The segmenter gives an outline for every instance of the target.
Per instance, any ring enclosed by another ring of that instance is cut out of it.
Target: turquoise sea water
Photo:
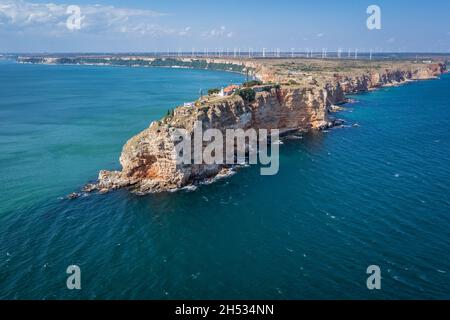
[[[162,299],[187,298],[272,298],[383,299],[450,298],[450,129],[450,75],[444,75],[440,81],[417,82],[396,88],[387,88],[354,97],[359,101],[338,116],[361,126],[337,129],[308,135],[301,140],[290,140],[280,146],[280,173],[274,176],[260,176],[258,167],[245,168],[232,177],[190,192],[165,193],[141,197],[122,191],[70,200],[60,198],[96,178],[99,169],[117,169],[121,147],[126,140],[166,113],[168,108],[196,98],[199,89],[244,81],[238,74],[193,70],[28,65],[0,62],[0,298],[69,299],[91,298]],[[70,292],[66,287],[66,267],[73,263],[82,269],[82,290]],[[379,264],[382,274],[382,290],[370,292],[366,287],[366,267]]]

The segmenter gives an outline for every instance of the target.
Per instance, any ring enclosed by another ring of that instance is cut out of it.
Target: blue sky
[[[0,52],[140,52],[178,50],[230,49],[240,47],[242,51],[251,48],[255,50],[280,48],[284,50],[327,49],[334,52],[337,48],[381,51],[424,52],[450,52],[450,0],[411,1],[397,0],[350,1],[320,0],[309,1],[263,0],[229,1],[195,0],[130,0],[126,1],[110,0],[0,0]],[[80,5],[82,19],[80,30],[68,30],[66,26],[66,9],[68,5]],[[381,8],[381,30],[370,30],[366,27],[367,7],[374,4]]]

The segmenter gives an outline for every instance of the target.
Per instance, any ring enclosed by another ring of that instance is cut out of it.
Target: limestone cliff
[[[118,172],[100,171],[99,180],[95,186],[91,185],[88,189],[94,188],[103,191],[129,186],[135,191],[142,193],[175,189],[216,175],[224,169],[226,165],[176,165],[175,141],[172,136],[177,127],[193,132],[194,121],[202,121],[204,129],[211,128],[217,128],[224,132],[228,128],[259,128],[289,130],[300,130],[316,128],[327,124],[327,113],[322,89],[280,88],[265,92],[258,93],[255,100],[250,103],[245,103],[243,99],[237,95],[220,99],[197,107],[179,107],[175,109],[173,116],[164,120],[152,122],[150,127],[129,140],[124,146],[120,159],[122,171]]]
[[[238,61],[248,68],[252,68],[257,76],[264,82],[277,82],[281,84],[269,90],[258,92],[254,101],[246,102],[238,95],[226,97],[200,99],[195,107],[182,106],[175,109],[173,115],[162,120],[151,123],[150,127],[129,140],[125,145],[120,157],[121,171],[101,171],[97,183],[86,186],[85,191],[98,190],[102,192],[129,186],[134,192],[143,193],[173,190],[215,176],[228,168],[228,166],[219,164],[211,165],[202,164],[180,165],[176,163],[175,141],[173,137],[174,128],[185,128],[192,134],[194,121],[201,120],[204,128],[216,128],[223,131],[229,128],[253,128],[280,129],[280,131],[289,131],[319,129],[332,125],[329,110],[330,105],[345,102],[345,94],[361,91],[365,91],[385,85],[394,85],[410,80],[430,79],[440,75],[445,70],[442,64],[409,64],[405,66],[364,70],[352,70],[348,72],[324,72],[310,76],[283,69],[276,68],[272,65],[265,65],[260,61]]]

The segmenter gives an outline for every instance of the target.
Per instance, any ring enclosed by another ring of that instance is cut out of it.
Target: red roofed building
[[[219,93],[220,96],[228,96],[234,93],[240,87],[237,85],[231,85],[224,88],[223,87]]]

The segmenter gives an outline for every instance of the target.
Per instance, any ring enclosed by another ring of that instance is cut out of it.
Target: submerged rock
[[[345,120],[341,119],[336,119],[333,121],[333,125],[336,126],[341,126],[345,124]]]
[[[334,113],[346,110],[346,108],[336,105],[331,105],[330,108],[330,112],[333,112]]]
[[[82,194],[77,193],[73,192],[75,193],[69,193],[71,194],[67,195],[67,199],[70,199],[71,200],[79,198],[81,195]]]

